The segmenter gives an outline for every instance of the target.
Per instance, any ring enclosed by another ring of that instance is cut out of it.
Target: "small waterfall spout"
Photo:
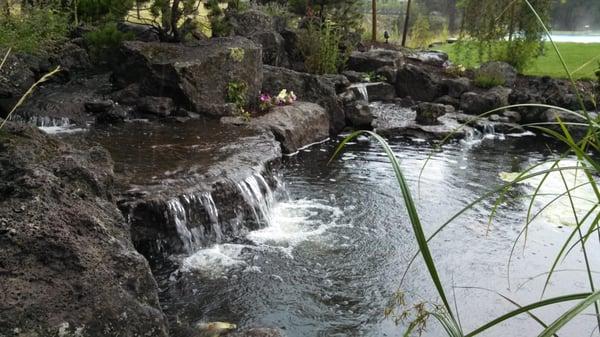
[[[367,102],[368,104],[369,100],[369,97],[367,87],[367,83],[354,83],[356,84],[352,84],[350,88],[354,88],[358,94],[359,97],[358,98],[363,100]]]
[[[251,207],[256,223],[263,227],[271,224],[271,213],[274,199],[274,195],[269,185],[263,176],[259,174],[254,174],[237,184],[241,194],[247,204]]]

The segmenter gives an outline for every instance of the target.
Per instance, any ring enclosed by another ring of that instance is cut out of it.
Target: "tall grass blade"
[[[585,299],[577,304],[562,315],[556,320],[547,328],[538,335],[538,337],[550,337],[555,334],[558,330],[568,323],[581,312],[594,303],[596,303],[600,298],[600,291],[598,291],[588,295]]]

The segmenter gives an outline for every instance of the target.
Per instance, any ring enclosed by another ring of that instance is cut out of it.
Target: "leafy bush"
[[[502,74],[489,72],[491,73],[480,73],[476,74],[474,80],[474,84],[478,87],[486,89],[504,85],[506,82]]]
[[[133,39],[134,36],[132,32],[124,33],[117,29],[117,25],[114,23],[108,23],[100,27],[95,31],[86,34],[85,39],[89,49],[91,57],[97,61],[101,61],[110,58],[118,47],[123,41]]]
[[[428,16],[420,15],[417,19],[414,25],[411,30],[410,38],[411,46],[415,48],[426,48],[429,44],[433,36],[431,32],[430,24]]]
[[[87,22],[92,22],[109,21],[124,18],[133,7],[135,0],[78,0],[77,10],[79,18]]]
[[[247,96],[248,88],[248,84],[243,81],[233,81],[228,83],[227,88],[226,100],[227,102],[235,104],[239,116],[243,117],[245,119],[250,119],[250,113],[246,110],[248,103]]]
[[[232,29],[232,27],[229,21],[220,5],[220,0],[209,0],[205,5],[208,10],[208,17],[213,38],[214,37],[219,37],[230,36]]]
[[[337,73],[340,68],[346,63],[350,51],[341,52],[339,47],[341,40],[341,36],[330,24],[326,24],[321,27],[318,24],[312,23],[298,33],[297,47],[304,58],[304,63],[306,70],[310,73],[318,74]]]
[[[69,29],[69,21],[66,14],[46,8],[32,8],[21,15],[15,16],[6,16],[0,17],[0,46],[5,47],[11,47],[15,51],[31,53],[40,53],[65,40]]]

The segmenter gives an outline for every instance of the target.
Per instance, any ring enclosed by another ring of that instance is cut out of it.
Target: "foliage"
[[[244,50],[241,48],[230,48],[230,55],[231,59],[235,61],[235,62],[239,62],[243,61],[245,54]]]
[[[371,71],[364,74],[363,79],[364,82],[385,82],[387,79],[381,74],[376,74],[375,72]]]
[[[221,7],[219,0],[208,0],[205,5],[209,12],[208,17],[210,24],[212,35],[213,37],[217,37],[230,36],[232,29],[232,27],[227,18],[224,11]]]
[[[362,22],[363,18],[362,11],[362,1],[358,0],[323,0],[319,1],[303,0],[293,0],[289,2],[289,10],[300,16],[312,17],[316,17],[322,22],[328,22],[345,35],[351,32],[356,32],[360,33],[362,30]]]
[[[501,86],[505,84],[505,80],[501,73],[487,72],[479,72],[475,75],[473,83],[478,87],[486,89],[492,88],[497,86]]]
[[[235,105],[239,116],[243,117],[246,119],[248,119],[250,115],[248,111],[246,110],[248,103],[247,99],[248,85],[245,81],[233,81],[228,83],[227,88],[226,101]]]
[[[124,33],[118,30],[116,23],[112,22],[102,25],[94,31],[85,34],[85,39],[89,49],[91,57],[97,61],[104,60],[111,57],[114,52],[123,41],[133,39],[133,33]]]
[[[427,47],[431,41],[432,37],[431,29],[429,19],[427,16],[420,15],[418,16],[414,25],[411,30],[410,37],[410,42],[412,47],[416,48],[423,49]]]
[[[69,29],[68,17],[64,13],[48,8],[31,8],[25,15],[0,16],[0,46],[5,47],[10,47],[16,51],[32,53],[40,53],[64,41]]]
[[[77,13],[79,18],[86,22],[92,23],[101,22],[113,21],[124,18],[133,7],[134,3],[134,0],[77,0]]]
[[[528,63],[542,52],[543,44],[543,30],[537,22],[536,16],[531,12],[524,1],[504,0],[462,0],[459,5],[463,12],[461,39],[465,41],[471,40],[476,42],[477,49],[480,60],[502,60],[512,65],[520,71],[524,70]],[[548,23],[551,4],[552,0],[532,0],[532,4],[537,10],[537,14],[544,23]]]
[[[329,24],[320,26],[311,22],[306,29],[300,30],[298,36],[297,47],[304,59],[305,69],[310,73],[318,74],[337,73],[345,64],[349,55],[349,51],[340,51],[341,34]]]

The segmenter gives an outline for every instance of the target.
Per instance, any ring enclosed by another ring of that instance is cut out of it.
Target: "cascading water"
[[[69,118],[53,118],[46,116],[34,116],[29,118],[28,123],[35,126],[42,128],[55,127],[68,127],[72,125],[72,124]]]
[[[167,204],[167,219],[173,224],[182,243],[184,251],[191,254],[213,243],[221,243],[225,241],[224,227],[222,228],[224,219],[220,219],[219,210],[211,194],[205,192],[196,194],[187,194],[170,200]],[[254,174],[236,184],[238,190],[247,206],[252,212],[254,219],[261,227],[270,225],[271,221],[272,206],[275,198],[272,190],[265,177],[260,174]]]
[[[369,101],[369,97],[366,83],[356,83],[351,86],[351,88],[356,88],[359,94],[361,99],[362,99],[368,103]]]

